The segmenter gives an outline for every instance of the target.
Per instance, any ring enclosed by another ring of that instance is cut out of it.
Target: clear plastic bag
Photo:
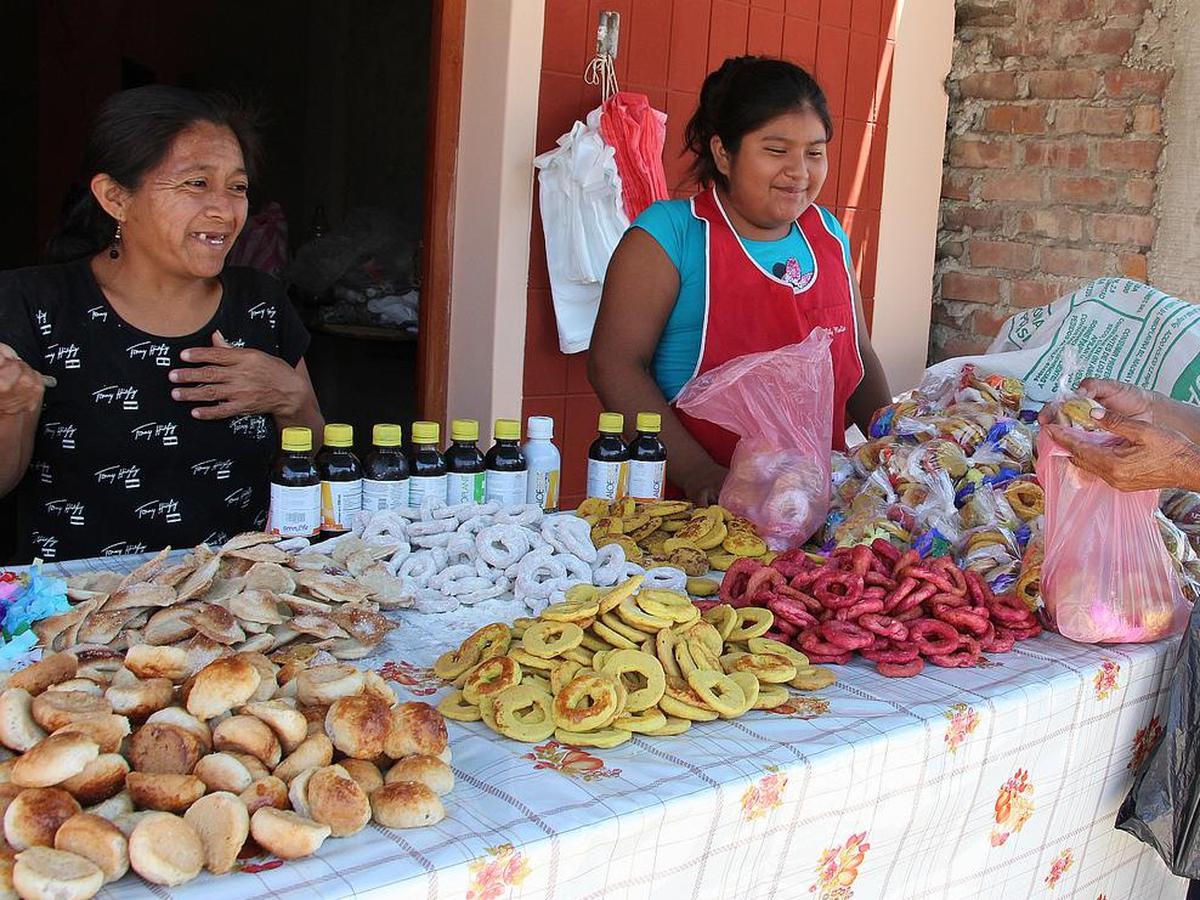
[[[1055,628],[1066,637],[1083,642],[1151,642],[1181,631],[1189,615],[1171,559],[1163,544],[1155,518],[1158,496],[1156,491],[1121,492],[1075,466],[1068,453],[1043,432],[1038,439],[1037,473],[1045,494],[1044,559],[1040,586],[1047,613]],[[1109,435],[1085,433],[1081,439],[1101,442],[1111,440]]]
[[[829,508],[832,431],[833,376],[830,354],[831,334],[817,327],[804,341],[775,350],[741,356],[692,379],[674,402],[681,411],[734,432],[741,438],[732,456],[729,475],[719,497],[722,506],[753,521],[773,551],[799,546],[823,524]]]

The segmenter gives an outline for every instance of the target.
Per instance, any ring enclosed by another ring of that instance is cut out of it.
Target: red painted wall
[[[873,309],[878,228],[897,0],[587,0],[547,0],[546,4],[536,152],[552,149],[558,136],[600,103],[598,88],[584,84],[583,72],[594,51],[596,24],[601,10],[616,10],[621,16],[619,49],[615,67],[621,89],[644,92],[655,106],[668,114],[664,168],[674,197],[689,196],[693,188],[683,181],[690,159],[681,156],[684,126],[694,110],[703,78],[727,57],[748,53],[786,58],[811,70],[826,91],[835,127],[828,178],[818,202],[836,212],[850,236],[868,319]],[[586,450],[594,435],[600,405],[587,380],[587,354],[562,355],[558,349],[536,190],[531,240],[523,414],[553,416],[563,455],[562,505],[574,505],[584,496]]]

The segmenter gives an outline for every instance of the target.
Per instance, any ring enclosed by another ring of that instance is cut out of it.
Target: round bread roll
[[[222,791],[206,795],[194,803],[184,815],[184,819],[198,834],[204,847],[205,865],[209,872],[219,875],[229,872],[234,866],[249,833],[250,816],[245,806],[235,794]]]
[[[368,796],[341,765],[332,765],[315,770],[308,780],[306,797],[311,817],[314,821],[329,826],[332,837],[345,837],[361,831],[371,820],[371,808]]]
[[[170,724],[184,729],[194,734],[201,743],[204,754],[212,751],[212,734],[209,725],[193,716],[180,706],[169,706],[155,712],[146,720],[147,724]]]
[[[391,709],[391,724],[384,752],[393,759],[401,759],[408,756],[423,755],[438,756],[448,745],[448,735],[444,718],[436,709],[423,702],[406,702]]]
[[[112,705],[113,712],[140,721],[145,720],[153,713],[170,705],[173,699],[174,685],[169,679],[161,678],[137,680],[131,684],[114,684],[107,689],[105,696]]]
[[[123,790],[111,797],[85,809],[85,811],[115,823],[116,818],[134,812],[134,807],[131,795]]]
[[[342,697],[359,694],[364,685],[364,673],[350,664],[336,664],[332,665],[316,666],[302,671],[296,677],[297,698],[302,707],[307,706],[327,705]]]
[[[329,765],[332,761],[333,753],[333,745],[329,737],[322,733],[313,735],[304,740],[294,751],[275,768],[274,775],[285,782],[290,782],[296,775],[305,770]]]
[[[454,783],[454,774],[449,766],[436,757],[425,755],[419,755],[400,760],[391,767],[385,777],[385,784],[400,781],[409,781],[423,784],[440,796],[444,796],[452,790]]]
[[[205,857],[203,843],[193,827],[179,817],[162,811],[145,816],[135,826],[129,839],[129,857],[132,868],[143,878],[155,884],[176,886],[194,879],[203,868]]]
[[[11,772],[12,783],[22,787],[50,787],[81,773],[87,765],[99,755],[99,746],[85,735],[66,733],[47,737],[14,762]]]
[[[294,859],[308,856],[316,852],[330,832],[330,828],[290,811],[264,807],[255,811],[251,818],[251,835],[257,843],[269,852],[282,859]]]
[[[59,829],[55,836],[54,847],[58,850],[70,852],[88,859],[101,869],[105,884],[122,878],[129,868],[128,842],[124,834],[106,819],[87,813],[80,813],[67,820]]]
[[[25,788],[9,805],[4,814],[4,833],[9,845],[18,851],[34,846],[52,847],[55,834],[62,823],[81,811],[80,805],[70,794],[59,788]]]
[[[282,700],[268,700],[266,701],[249,703],[240,710],[241,713],[260,719],[272,729],[279,741],[283,752],[291,754],[308,735],[308,724],[306,716]]]
[[[256,757],[252,755],[238,751],[223,751],[227,752],[244,765],[250,773],[253,779],[259,779],[273,773]]]
[[[175,682],[181,682],[187,677],[189,670],[188,654],[184,648],[175,646],[155,646],[147,644],[140,644],[129,647],[125,654],[124,667],[141,679],[165,678]]]
[[[77,677],[60,683],[52,685],[46,689],[50,692],[68,691],[87,693],[99,697],[103,697],[104,687],[93,679]]]
[[[192,773],[203,781],[210,792],[221,791],[240,793],[250,786],[254,779],[244,764],[230,753],[218,752],[206,755],[199,760]]]
[[[80,691],[61,691],[49,690],[33,699],[31,706],[31,712],[35,721],[48,732],[52,732],[76,721],[107,716],[113,713],[111,704],[103,697]]]
[[[261,676],[251,661],[242,656],[233,655],[216,659],[207,665],[196,674],[186,698],[187,711],[201,720],[207,720],[245,703],[253,696],[261,681]]]
[[[283,663],[276,674],[277,688],[274,698],[297,698],[297,685],[295,679],[305,668],[305,664],[292,660]]]
[[[288,796],[291,808],[305,818],[311,818],[311,811],[307,799],[307,787],[312,775],[319,769],[311,768],[301,772],[292,779],[288,786]]]
[[[451,745],[448,742],[447,745],[443,751],[436,756],[448,765],[452,763]]]
[[[257,779],[239,794],[239,798],[251,816],[258,808],[269,807],[287,810],[289,802],[287,785],[281,780],[273,775]]]
[[[102,754],[120,752],[124,739],[130,734],[130,725],[127,716],[110,715],[73,722],[56,731],[55,734],[64,734],[71,733],[80,734],[96,742]]]
[[[10,850],[6,850],[5,854],[0,855],[0,900],[21,900],[13,882],[15,859]]]
[[[325,730],[336,748],[345,755],[355,758],[371,760],[383,754],[389,739],[389,730],[391,726],[391,711],[387,703],[377,697],[364,694],[338,698],[330,707],[325,720]]]
[[[308,724],[308,736],[319,733],[325,733],[325,719],[328,713],[329,706],[325,705],[319,705],[315,706],[305,706],[300,708],[300,712],[304,715]]]
[[[285,684],[280,684],[272,698],[278,700],[283,700],[289,702],[296,702],[297,696],[297,686],[294,678]]]
[[[46,732],[37,724],[32,714],[33,696],[23,688],[9,688],[0,695],[0,742],[6,747],[19,752],[26,752],[46,736]]]
[[[373,670],[365,670],[364,675],[364,685],[362,693],[377,697],[383,700],[388,704],[389,708],[397,704],[398,700],[396,695],[385,679]]]
[[[8,687],[14,689],[22,689],[35,696],[53,685],[75,677],[78,670],[78,660],[74,653],[68,652],[46,654],[41,660],[11,675],[8,682]]]
[[[80,804],[86,807],[95,805],[119,793],[124,789],[126,777],[130,768],[124,757],[115,753],[106,753],[99,755],[85,766],[80,773],[63,781],[59,786],[71,793]]]
[[[371,761],[347,758],[338,762],[359,785],[368,796],[376,789],[384,784],[383,776],[378,767]]]
[[[445,810],[439,797],[429,788],[419,783],[398,781],[383,785],[369,796],[374,820],[381,826],[392,828],[402,828],[421,827],[435,824],[444,818]]]
[[[113,674],[110,686],[129,686],[136,685],[141,680],[128,669],[122,665]]]
[[[203,781],[193,775],[170,773],[151,773],[131,771],[126,778],[126,786],[130,793],[136,806],[140,808],[168,812],[181,812],[206,793],[206,787]]]
[[[11,757],[0,762],[0,784],[11,783],[11,771],[16,761],[17,757]]]
[[[269,768],[277,767],[281,758],[281,745],[271,728],[260,719],[246,715],[235,715],[219,723],[213,730],[213,742],[215,750],[247,753],[256,757]]]
[[[246,659],[256,668],[260,676],[260,684],[250,699],[254,702],[270,700],[278,689],[277,674],[280,668],[261,652],[245,651],[236,654]]]
[[[140,811],[132,811],[117,816],[111,821],[128,839],[137,825],[144,819],[149,816],[157,814],[155,810],[144,810]]]
[[[77,854],[39,846],[25,850],[16,856],[13,868],[13,884],[20,897],[30,900],[86,900],[98,893],[104,882],[103,873],[95,863]]]
[[[176,725],[161,722],[157,723],[147,722],[134,733],[130,739],[128,749],[129,761],[134,769],[141,772],[160,773],[191,774],[204,752],[200,739],[192,732]]]
[[[11,803],[24,789],[10,782],[8,783],[0,784],[0,821],[2,821],[3,814]],[[2,847],[2,842],[0,842],[0,847]]]
[[[110,684],[114,675],[123,665],[123,657],[115,651],[108,651],[93,653],[89,651],[85,659],[81,659],[78,664],[76,676],[88,679],[104,686]]]

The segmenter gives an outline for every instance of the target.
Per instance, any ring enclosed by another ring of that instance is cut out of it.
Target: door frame
[[[431,32],[430,97],[427,118],[425,177],[420,257],[421,281],[418,320],[417,385],[417,410],[422,419],[443,423],[446,417],[450,346],[451,283],[464,41],[467,0],[434,0]]]

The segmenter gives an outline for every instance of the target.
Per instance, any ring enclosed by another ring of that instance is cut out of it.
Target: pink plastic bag
[[[669,198],[662,158],[666,135],[666,114],[653,108],[645,94],[621,91],[615,94],[604,103],[600,120],[600,134],[605,143],[614,149],[615,159],[622,184],[622,200],[626,215],[631,222],[653,202]]]
[[[1161,539],[1154,515],[1158,502],[1158,491],[1121,492],[1072,464],[1068,453],[1043,432],[1038,439],[1037,474],[1045,495],[1044,556],[1041,578],[1042,597],[1052,624],[1062,635],[1080,642],[1151,642],[1183,630],[1189,613],[1168,554]],[[1100,442],[1112,441],[1111,435],[1081,431],[1080,440]]]
[[[729,476],[720,492],[720,505],[752,521],[773,551],[801,545],[822,525],[828,512],[831,468],[833,376],[830,352],[831,334],[817,327],[804,341],[771,351],[742,355],[690,381],[674,402],[679,409],[693,417],[705,419],[741,436],[732,456]]]

